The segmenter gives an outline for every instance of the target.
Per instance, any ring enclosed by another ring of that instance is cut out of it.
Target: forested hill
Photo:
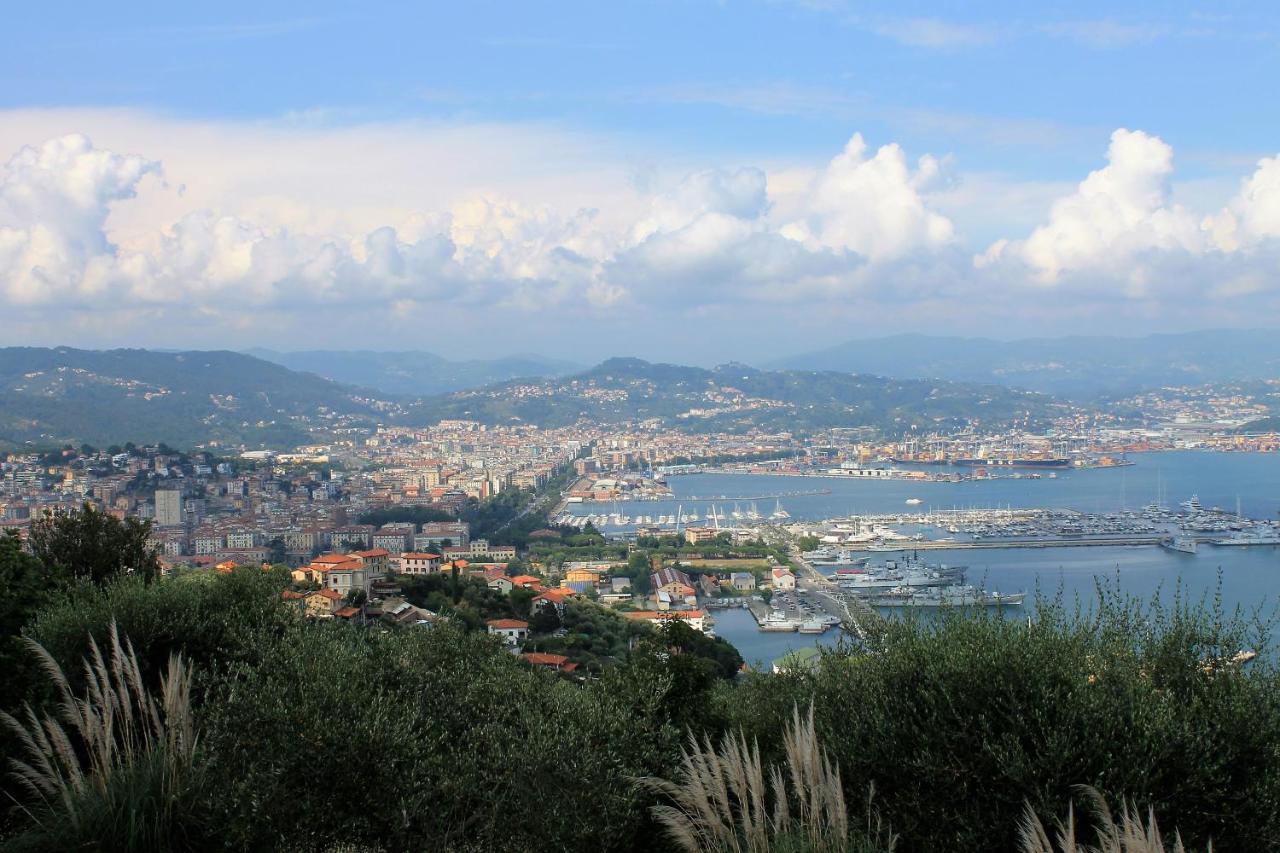
[[[357,390],[311,374],[296,372],[263,360],[228,351],[163,352],[134,349],[96,351],[67,348],[0,348],[0,442],[6,445],[72,443],[166,442],[180,448],[210,442],[287,447],[307,442],[311,430],[350,420],[371,419],[382,405]]]
[[[478,387],[525,377],[537,378],[559,376],[581,370],[583,365],[539,356],[509,356],[487,360],[451,360],[429,352],[417,351],[392,352],[323,350],[288,352],[254,349],[247,354],[296,370],[309,372],[343,383],[376,390],[388,394],[411,396],[425,396]]]
[[[563,426],[583,419],[602,424],[650,420],[694,431],[746,431],[753,428],[798,431],[839,427],[873,427],[891,435],[911,430],[953,429],[971,425],[984,427],[1018,423],[1042,424],[1066,408],[1048,396],[996,386],[933,380],[900,380],[830,371],[765,371],[733,363],[710,369],[651,363],[636,359],[611,359],[584,373],[557,379],[512,382],[430,398],[410,408],[409,417],[416,422],[433,422],[442,418],[467,418],[493,424],[523,422],[543,426]]]

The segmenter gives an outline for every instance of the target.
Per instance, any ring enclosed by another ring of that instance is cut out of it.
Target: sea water
[[[745,474],[700,474],[669,478],[674,497],[671,501],[619,503],[617,509],[627,515],[674,515],[679,507],[696,511],[705,519],[713,503],[721,514],[732,511],[735,500],[744,512],[752,498],[763,516],[773,511],[776,499],[764,496],[829,488],[830,492],[780,499],[794,520],[816,520],[853,514],[912,513],[955,508],[1064,508],[1096,513],[1139,508],[1161,497],[1171,508],[1195,494],[1204,508],[1216,506],[1254,518],[1275,518],[1280,509],[1280,454],[1181,452],[1130,454],[1134,465],[1116,468],[1060,471],[1053,477],[948,482],[877,481]],[[1169,601],[1179,588],[1185,597],[1211,597],[1220,591],[1224,608],[1271,614],[1280,601],[1280,547],[1217,547],[1203,544],[1194,556],[1150,546],[930,550],[923,555],[929,562],[968,565],[968,581],[995,591],[1062,594],[1087,606],[1096,598],[1097,582],[1118,583],[1122,592],[1147,598],[1157,593]],[[716,611],[716,633],[736,645],[748,663],[767,664],[793,648],[839,642],[838,630],[819,635],[761,633],[746,610]],[[570,510],[579,514],[612,512],[609,504],[577,504]],[[1022,610],[1030,614],[1035,610],[1030,593]],[[905,505],[907,499],[920,499],[919,505]],[[725,499],[691,500],[722,495]]]

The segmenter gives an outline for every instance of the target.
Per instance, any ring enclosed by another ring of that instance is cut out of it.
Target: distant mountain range
[[[882,338],[853,340],[831,347],[783,359],[767,365],[773,368],[846,371],[898,378],[935,377],[954,381],[988,382],[1080,398],[1173,385],[1190,385],[1280,377],[1280,331],[1254,330],[1220,330],[1135,337],[1086,337],[1036,338],[1008,341],[908,334]]]
[[[409,407],[408,418],[420,422],[434,422],[442,418],[471,419],[493,424],[528,423],[549,427],[564,426],[585,419],[598,424],[648,420],[693,431],[741,432],[756,429],[797,432],[835,427],[870,427],[888,433],[1021,423],[1041,424],[1064,408],[1048,396],[999,386],[931,380],[899,380],[829,371],[763,371],[737,363],[710,369],[651,363],[637,359],[613,358],[583,373],[556,379],[512,382],[435,397]]]
[[[487,360],[471,360],[453,361],[429,352],[419,351],[392,352],[319,350],[292,352],[281,352],[264,349],[247,350],[249,355],[295,370],[309,372],[342,383],[376,390],[388,394],[406,396],[427,396],[489,385],[519,378],[557,377],[582,370],[584,365],[532,355],[519,355]]]
[[[129,441],[140,443],[163,441],[179,448],[212,442],[280,447],[305,443],[313,429],[325,431],[344,419],[373,420],[388,405],[357,390],[311,374],[292,371],[278,365],[238,353],[223,351],[166,352],[131,349],[103,351],[17,347],[0,349],[0,443],[17,446],[29,442],[40,446],[85,442],[100,446]]]
[[[444,418],[466,418],[492,424],[525,423],[554,428],[583,420],[604,425],[644,421],[696,431],[802,431],[835,427],[870,427],[891,434],[907,431],[1043,422],[1064,407],[1047,396],[998,386],[931,380],[904,380],[822,371],[763,371],[737,363],[709,369],[615,359],[568,377],[511,380],[479,388],[428,396],[399,397],[357,387],[236,352],[161,352],[142,350],[93,351],[61,348],[0,348],[0,445],[47,447],[65,443],[105,446],[130,441],[145,443],[163,441],[178,448],[210,444],[285,447],[326,439],[339,429],[385,423],[426,426]]]

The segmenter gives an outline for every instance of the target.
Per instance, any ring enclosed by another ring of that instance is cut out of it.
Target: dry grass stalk
[[[718,751],[707,736],[700,740],[691,734],[688,746],[683,750],[679,782],[650,778],[642,782],[668,798],[672,803],[654,806],[651,811],[678,847],[691,853],[765,853],[778,848],[781,838],[791,845],[801,844],[807,850],[835,853],[850,850],[850,829],[839,768],[818,742],[812,706],[804,717],[797,708],[784,735],[785,762],[765,770],[757,742],[748,742],[743,734],[726,733]],[[869,820],[869,827],[884,835],[877,821]],[[884,844],[892,850],[893,840],[889,835]]]
[[[1073,805],[1069,806],[1066,821],[1055,821],[1053,838],[1028,803],[1019,833],[1023,853],[1188,853],[1176,829],[1171,847],[1166,847],[1153,811],[1149,809],[1145,820],[1134,803],[1122,800],[1118,821],[1099,792],[1092,787],[1081,786],[1081,790],[1094,816],[1094,826],[1097,837],[1097,845],[1083,844],[1077,838],[1078,829]],[[1213,853],[1211,843],[1205,853]]]
[[[180,656],[171,656],[160,686],[159,701],[144,686],[136,654],[127,639],[122,641],[115,623],[111,623],[109,655],[90,636],[90,652],[84,663],[85,695],[75,695],[62,668],[41,645],[27,640],[59,694],[54,713],[39,715],[27,704],[22,720],[0,711],[0,721],[13,731],[21,743],[26,759],[11,759],[12,774],[32,795],[38,805],[27,813],[41,825],[53,821],[70,830],[83,824],[90,806],[100,815],[103,804],[117,803],[124,808],[128,784],[112,784],[147,761],[161,759],[157,792],[162,803],[173,803],[191,767],[196,741],[190,697],[191,667],[183,663]]]

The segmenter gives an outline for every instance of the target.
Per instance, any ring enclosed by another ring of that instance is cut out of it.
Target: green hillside
[[[95,351],[63,348],[0,348],[0,390],[6,403],[0,410],[0,443],[45,445],[63,442],[102,444],[164,441],[175,446],[214,443],[285,447],[306,442],[313,430],[322,430],[339,422],[372,418],[375,402],[346,386],[237,353],[223,351],[171,353],[132,349]]]
[[[734,363],[709,370],[628,359],[612,359],[587,372],[559,379],[513,382],[436,397],[410,407],[408,417],[413,422],[433,422],[442,418],[469,418],[492,424],[522,422],[549,427],[562,426],[583,420],[604,424],[654,419],[665,425],[696,431],[747,431],[753,429],[802,431],[840,427],[873,427],[889,435],[909,431],[993,426],[1016,422],[1043,423],[1066,409],[1045,395],[994,386],[933,380],[901,380],[828,371],[763,371]]]

